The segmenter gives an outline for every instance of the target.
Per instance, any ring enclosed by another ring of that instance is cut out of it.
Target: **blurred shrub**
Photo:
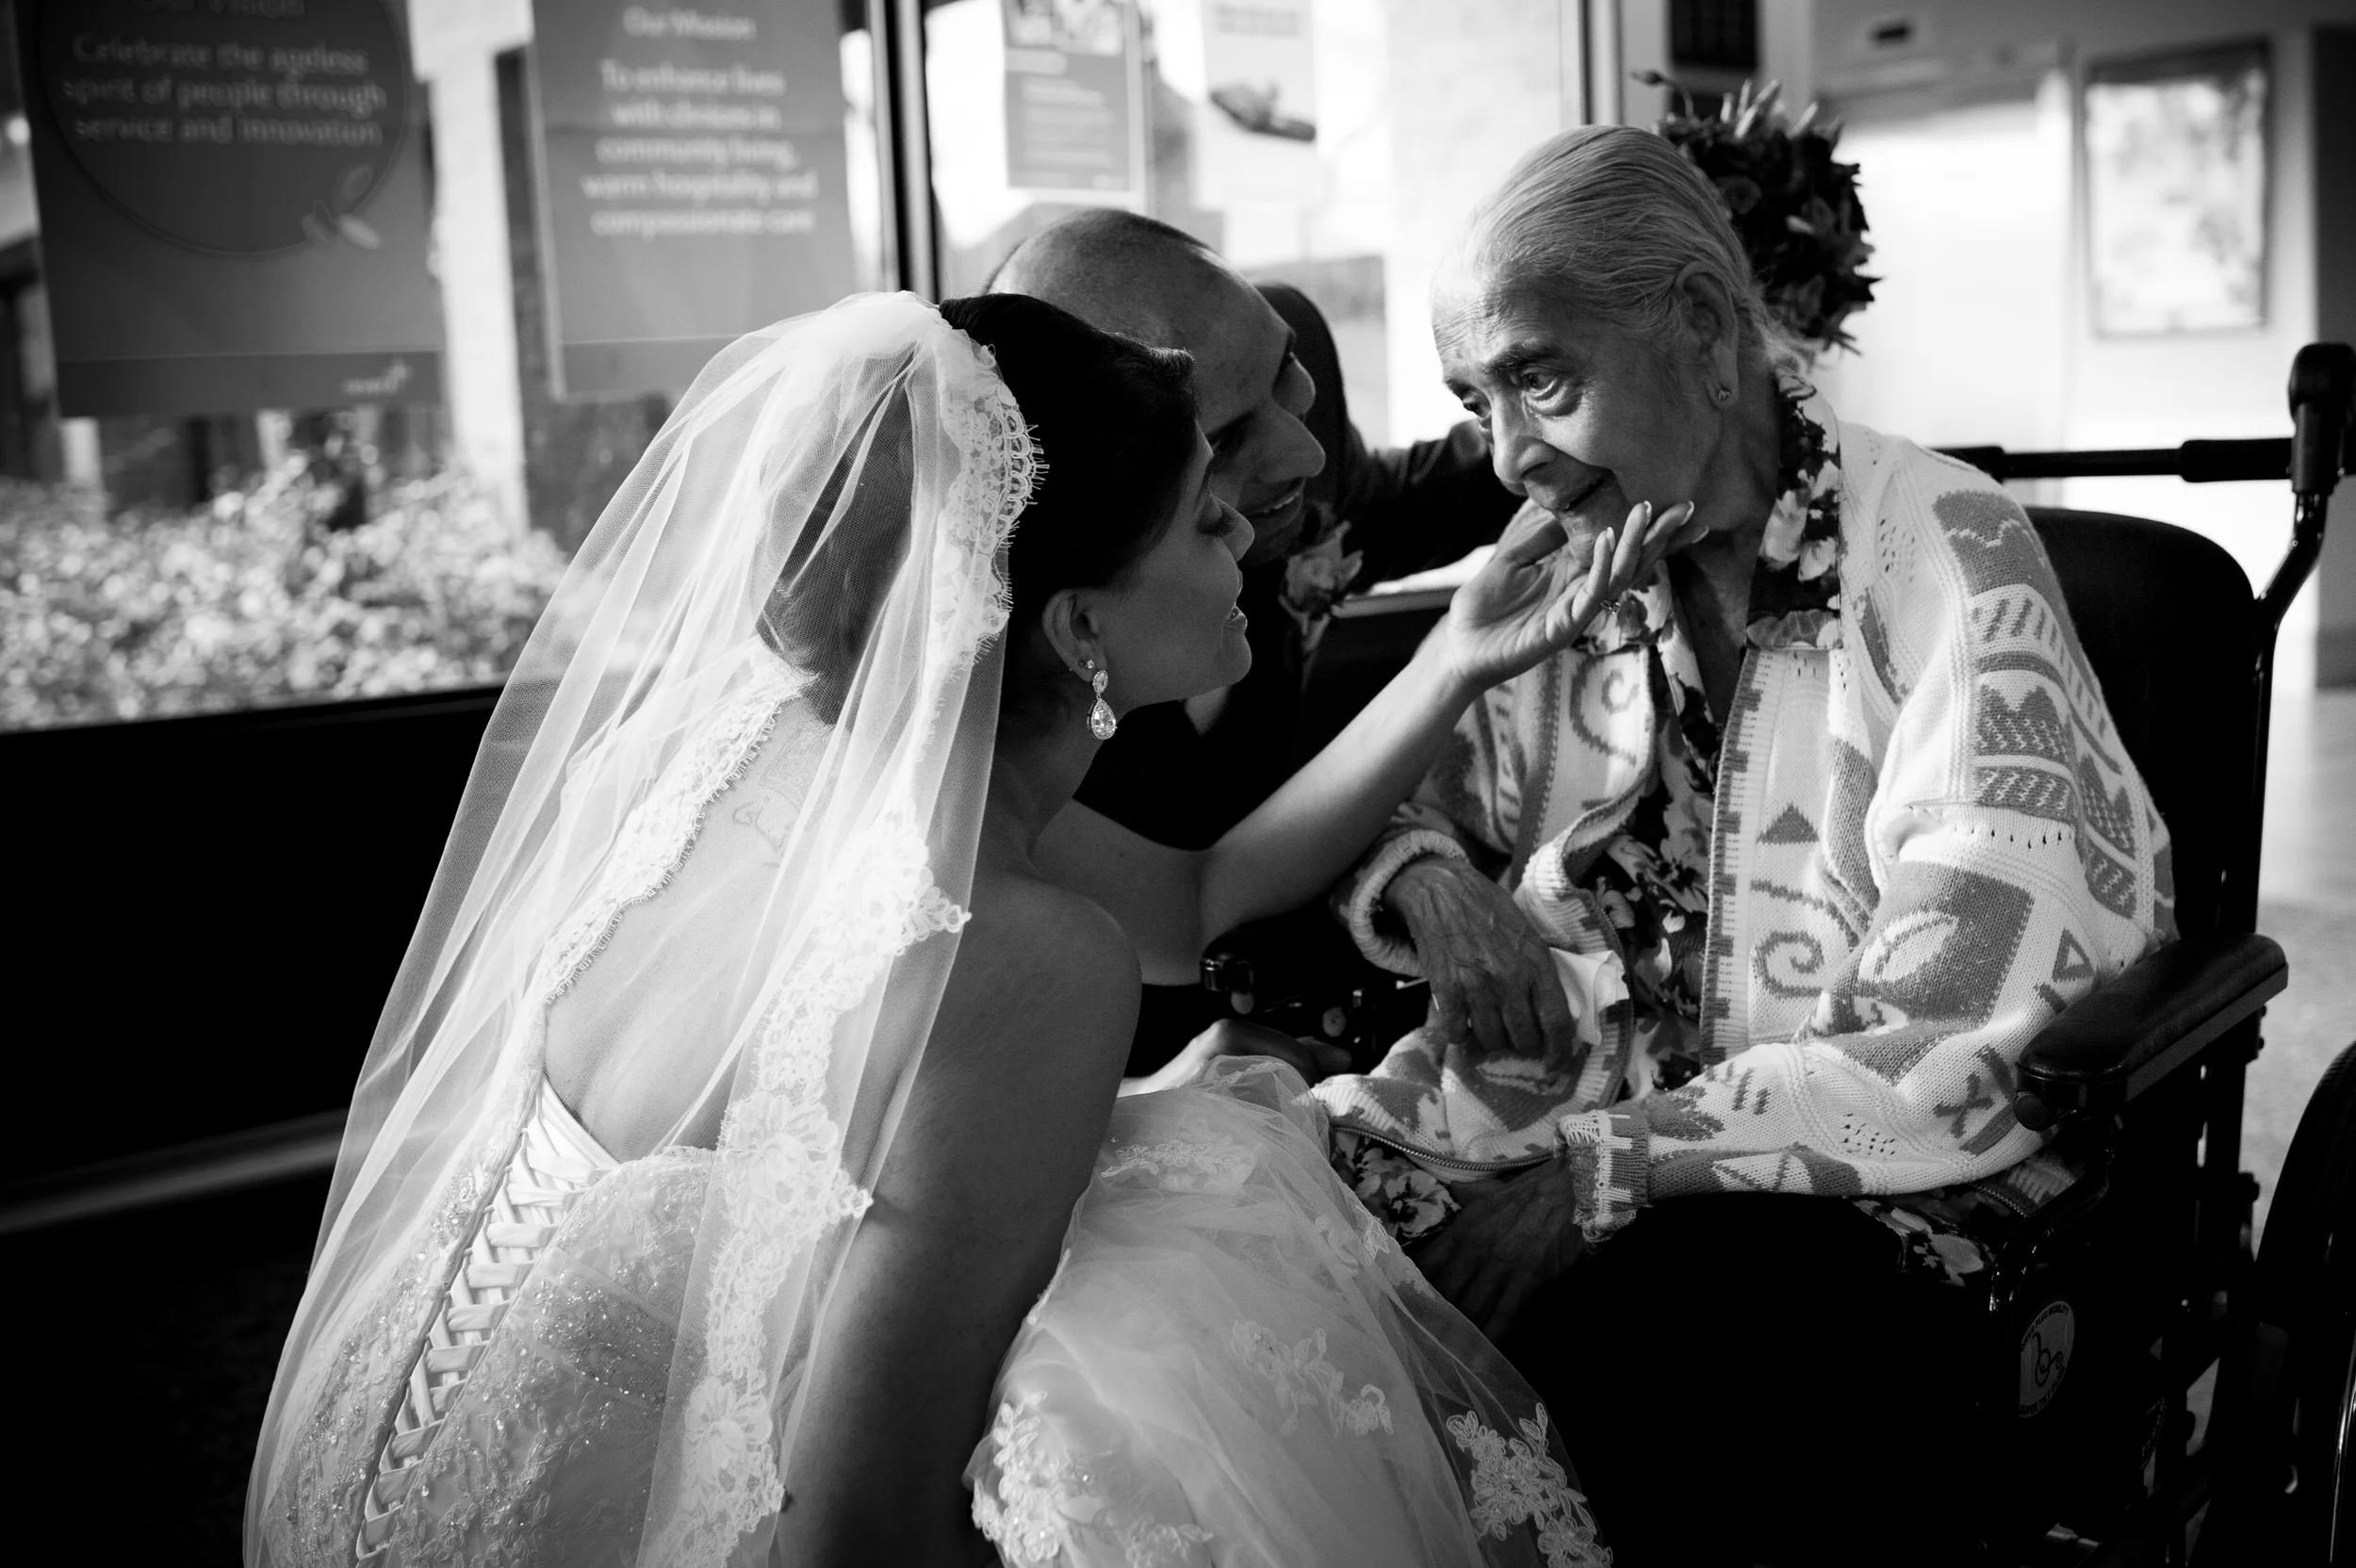
[[[369,696],[499,681],[512,665],[564,569],[563,556],[543,533],[513,531],[486,494],[453,476],[391,482],[378,493],[372,515],[353,529],[329,528],[346,493],[296,462],[191,514],[128,512],[108,517],[101,497],[61,488],[0,480],[0,729],[213,711],[293,701]]]

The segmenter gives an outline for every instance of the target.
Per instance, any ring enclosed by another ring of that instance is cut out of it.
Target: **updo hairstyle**
[[[1032,636],[1047,600],[1064,588],[1108,586],[1157,543],[1170,522],[1198,435],[1191,357],[1099,331],[1060,308],[1023,295],[1001,294],[948,301],[941,317],[990,352],[1033,433],[1039,467],[1031,497],[1013,531],[1006,566],[1012,598],[1002,712],[1052,710],[1056,678],[1071,678]],[[764,640],[812,678],[808,698],[830,724],[840,716],[877,613],[908,552],[913,435],[905,394],[879,401],[816,499],[810,514],[836,520],[824,530],[783,518],[796,541],[758,624]]]
[[[1630,126],[1596,125],[1564,131],[1531,149],[1473,212],[1448,271],[1491,295],[1533,292],[1582,316],[1599,318],[1657,345],[1668,342],[1680,317],[1677,285],[1680,272],[1694,263],[1725,288],[1738,314],[1744,350],[1758,350],[1777,371],[1801,369],[1805,356],[1769,311],[1741,241],[1710,180],[1661,136]]]
[[[943,318],[990,351],[1033,433],[1042,469],[1011,540],[1007,568],[1012,603],[1003,710],[1037,713],[1054,709],[1056,680],[1081,691],[1033,635],[1048,599],[1065,589],[1109,586],[1158,543],[1172,521],[1182,482],[1199,440],[1191,356],[1098,330],[1065,310],[1027,296],[1001,293],[950,300],[941,306]]]

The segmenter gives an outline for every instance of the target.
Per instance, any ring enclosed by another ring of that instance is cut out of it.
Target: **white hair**
[[[1755,347],[1779,370],[1799,370],[1808,363],[1806,353],[1769,311],[1740,239],[1709,179],[1662,137],[1634,127],[1598,124],[1562,132],[1530,151],[1475,209],[1441,276],[1484,298],[1535,290],[1656,343],[1665,342],[1678,318],[1677,280],[1693,264],[1723,286],[1738,313],[1744,348]]]

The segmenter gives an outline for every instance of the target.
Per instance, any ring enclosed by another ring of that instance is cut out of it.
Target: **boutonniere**
[[[1281,602],[1305,636],[1313,645],[1335,606],[1354,583],[1363,564],[1363,552],[1344,552],[1345,536],[1350,525],[1345,521],[1286,559]]]

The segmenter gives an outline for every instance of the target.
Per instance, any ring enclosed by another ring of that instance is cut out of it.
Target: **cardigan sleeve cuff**
[[[1625,1109],[1591,1111],[1562,1118],[1556,1128],[1573,1180],[1575,1220],[1590,1244],[1599,1242],[1627,1225],[1649,1200],[1648,1130],[1640,1113]]]
[[[1371,962],[1395,973],[1421,978],[1424,972],[1413,943],[1379,927],[1383,895],[1393,878],[1412,861],[1432,854],[1467,861],[1464,847],[1447,835],[1430,828],[1415,828],[1384,841],[1359,869],[1344,897],[1341,916],[1362,954]]]

